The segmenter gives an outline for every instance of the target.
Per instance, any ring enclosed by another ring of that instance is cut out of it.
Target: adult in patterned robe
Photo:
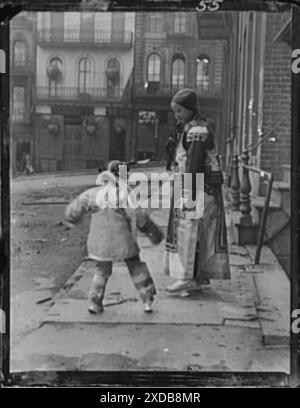
[[[165,289],[170,292],[182,292],[188,295],[191,290],[201,289],[203,284],[209,284],[209,279],[230,279],[230,272],[227,239],[222,187],[223,179],[218,156],[216,151],[211,127],[206,120],[201,119],[198,110],[196,93],[190,89],[182,89],[175,94],[171,102],[171,107],[175,115],[176,120],[181,126],[180,137],[176,153],[179,173],[183,179],[185,174],[192,174],[192,183],[182,183],[185,196],[195,200],[197,195],[197,185],[195,178],[197,173],[204,173],[204,204],[204,210],[201,216],[193,218],[193,210],[186,206],[186,198],[181,199],[181,206],[175,205],[174,188],[171,197],[171,205],[169,217],[164,260],[164,272],[177,280]]]

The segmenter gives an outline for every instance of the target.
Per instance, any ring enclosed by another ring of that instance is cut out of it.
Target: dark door
[[[76,169],[85,168],[85,161],[83,160],[82,147],[82,139],[81,126],[77,125],[73,125],[65,124],[64,141],[64,152],[63,165],[64,169]]]
[[[138,127],[138,160],[141,160],[151,158],[155,156],[156,150],[155,126],[155,125],[156,124],[139,124]]]
[[[115,159],[124,161],[125,159],[125,150],[126,132],[122,127],[118,126],[113,126],[112,128],[110,142],[110,147],[109,152],[110,150],[109,159],[111,160],[115,160]]]
[[[17,170],[21,172],[24,171],[25,167],[25,155],[31,153],[31,144],[28,142],[19,142],[17,143],[16,156],[16,160]]]

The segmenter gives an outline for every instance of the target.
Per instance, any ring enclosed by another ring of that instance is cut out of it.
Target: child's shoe
[[[94,314],[98,314],[103,312],[104,310],[103,306],[102,301],[98,301],[100,300],[96,298],[92,298],[90,301],[90,304],[88,309],[89,313]]]
[[[147,313],[152,313],[153,309],[152,311],[152,301],[146,301],[144,304],[144,312]]]

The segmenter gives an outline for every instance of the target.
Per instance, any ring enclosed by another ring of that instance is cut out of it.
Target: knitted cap
[[[183,107],[195,112],[197,111],[197,96],[195,92],[191,89],[186,88],[178,91],[173,97],[171,103],[176,103],[182,106]]]
[[[110,162],[109,163],[107,167],[107,170],[114,174],[114,175],[118,176],[119,174],[119,166],[122,165],[122,162],[118,160],[113,160]]]

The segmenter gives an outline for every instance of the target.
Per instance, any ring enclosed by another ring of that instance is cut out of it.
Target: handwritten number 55
[[[219,9],[220,5],[221,4],[218,4],[223,2],[223,0],[202,0],[201,2],[200,0],[198,7],[197,6],[196,10],[202,12],[207,10],[210,11],[215,11]]]

